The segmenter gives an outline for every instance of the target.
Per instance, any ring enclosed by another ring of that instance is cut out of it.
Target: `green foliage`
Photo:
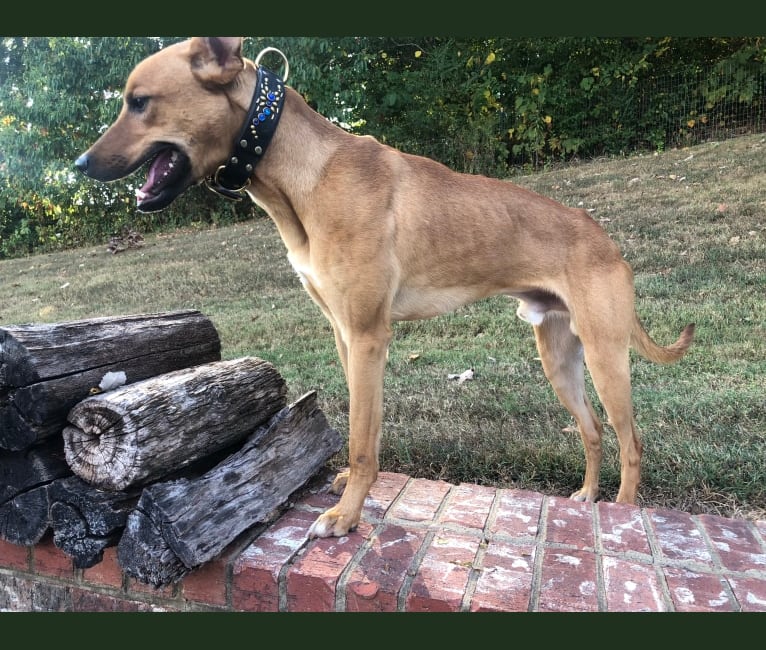
[[[274,46],[284,51],[290,62],[290,82],[315,109],[351,132],[369,134],[401,150],[434,158],[456,170],[504,177],[516,167],[540,168],[553,162],[692,144],[725,133],[740,133],[766,121],[764,42],[761,38],[561,38],[470,38],[438,37],[253,38],[245,40],[245,54],[254,59],[263,47]],[[75,173],[72,162],[111,123],[119,111],[124,80],[138,60],[179,38],[137,37],[9,37],[0,40],[0,257],[12,257],[101,241],[126,226],[152,232],[197,223],[228,224],[252,217],[257,210],[249,204],[231,204],[197,187],[162,212],[147,216],[134,212],[134,179],[102,185]],[[280,58],[268,55],[262,63],[281,71]],[[742,115],[731,114],[732,103],[743,109]]]

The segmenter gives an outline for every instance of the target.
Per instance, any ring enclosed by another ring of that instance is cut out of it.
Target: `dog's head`
[[[249,71],[241,54],[242,38],[195,38],[166,47],[139,63],[128,77],[124,91],[122,109],[114,124],[85,152],[74,162],[77,168],[91,178],[105,182],[127,177],[148,162],[147,180],[136,192],[136,207],[144,213],[163,209],[189,187],[212,174],[227,156],[248,109],[253,86],[248,77]]]

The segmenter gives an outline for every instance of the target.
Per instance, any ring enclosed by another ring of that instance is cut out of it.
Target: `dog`
[[[621,475],[617,502],[636,503],[643,446],[634,421],[629,363],[630,347],[651,361],[665,365],[680,360],[692,344],[695,324],[686,325],[676,342],[663,348],[652,340],[635,313],[633,272],[605,231],[584,210],[571,208],[507,181],[456,172],[431,159],[401,152],[367,136],[352,135],[314,111],[295,90],[264,66],[243,56],[240,37],[196,37],[163,48],[139,63],[127,78],[120,116],[75,163],[76,168],[97,181],[108,182],[128,176],[148,163],[148,179],[136,193],[137,210],[147,212],[163,209],[190,186],[204,182],[215,191],[234,199],[246,194],[268,213],[283,239],[289,260],[306,290],[330,322],[349,391],[349,468],[337,475],[330,489],[341,498],[313,522],[308,537],[344,536],[358,525],[364,501],[378,474],[384,374],[394,321],[430,318],[492,295],[504,294],[518,301],[517,316],[531,323],[545,374],[561,402],[576,420],[584,447],[586,467],[582,488],[570,496],[578,502],[598,499],[602,426],[585,392],[585,366],[619,442]]]

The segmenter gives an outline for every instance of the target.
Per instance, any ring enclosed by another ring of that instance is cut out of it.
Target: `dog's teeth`
[[[142,200],[146,198],[147,194],[140,189],[136,189],[135,193],[138,200]]]

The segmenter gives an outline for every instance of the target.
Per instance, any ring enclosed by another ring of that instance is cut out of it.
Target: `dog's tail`
[[[684,328],[676,342],[668,346],[663,347],[654,342],[644,328],[636,315],[634,319],[634,325],[631,336],[631,343],[634,349],[644,357],[653,362],[661,364],[671,364],[682,358],[688,350],[694,338],[695,324],[689,324]]]

